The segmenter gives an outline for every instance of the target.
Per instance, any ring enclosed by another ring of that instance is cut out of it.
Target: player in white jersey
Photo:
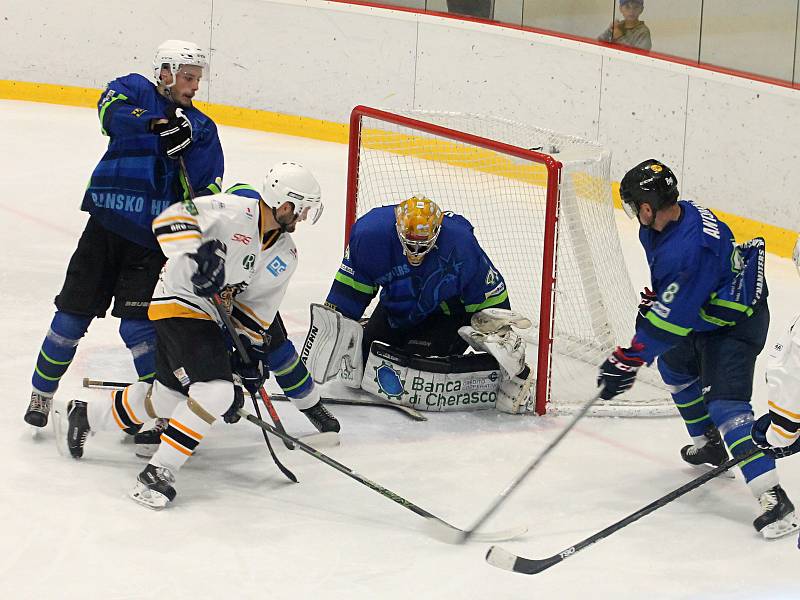
[[[138,382],[112,394],[112,402],[70,401],[65,412],[56,410],[55,424],[62,432],[57,437],[75,459],[81,457],[89,431],[118,428],[133,434],[150,418],[169,416],[169,423],[160,438],[161,443],[141,474],[130,497],[149,508],[162,508],[175,498],[174,476],[220,416],[229,423],[238,421],[237,409],[243,405],[243,394],[236,392],[232,375],[237,372],[247,390],[254,394],[262,384],[266,373],[272,371],[288,396],[320,431],[339,431],[339,424],[321,403],[319,393],[283,328],[277,311],[297,264],[297,249],[290,235],[304,219],[315,223],[323,209],[319,185],[311,173],[299,164],[283,162],[273,167],[265,177],[263,199],[251,186],[233,186],[228,193],[196,198],[193,205],[187,203],[171,205],[153,221],[153,230],[167,259],[148,312],[158,335],[155,383]],[[254,363],[248,366],[235,354],[229,355],[231,345],[211,298],[218,293]]]
[[[793,449],[800,444],[800,313],[793,319],[778,341],[769,349],[766,373],[768,388],[768,400],[769,412],[757,420],[753,426],[752,436],[756,444],[779,455],[787,452],[788,447]],[[794,249],[793,258],[800,273],[800,238],[799,236]]]

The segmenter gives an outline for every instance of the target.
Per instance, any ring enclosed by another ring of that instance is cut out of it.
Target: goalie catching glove
[[[459,334],[474,350],[488,352],[496,359],[501,369],[501,380],[497,395],[496,408],[504,413],[517,414],[532,411],[534,407],[534,400],[531,394],[531,390],[534,380],[532,372],[525,362],[526,343],[523,338],[512,329],[512,325],[522,329],[529,328],[531,324],[530,320],[515,311],[496,308],[488,308],[474,314],[471,319],[471,325],[459,328]]]

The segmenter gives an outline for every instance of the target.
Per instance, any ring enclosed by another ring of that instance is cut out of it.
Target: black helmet
[[[648,159],[627,172],[623,178],[620,187],[620,194],[625,212],[632,218],[638,215],[639,208],[642,203],[648,203],[654,212],[676,203],[679,196],[677,185],[677,179],[671,169],[656,159]]]

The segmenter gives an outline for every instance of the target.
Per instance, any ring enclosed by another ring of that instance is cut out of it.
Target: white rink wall
[[[128,70],[149,74],[154,47],[168,37],[190,39],[212,48],[212,73],[200,97],[210,102],[345,123],[354,104],[366,104],[392,109],[421,109],[490,113],[601,141],[615,153],[611,176],[618,180],[627,168],[646,158],[658,156],[674,167],[680,178],[683,196],[723,211],[782,228],[800,230],[800,208],[793,195],[800,186],[800,171],[797,167],[800,142],[800,91],[590,44],[504,27],[424,14],[314,0],[194,0],[174,0],[166,13],[161,2],[143,0],[133,5],[76,0],[71,2],[7,0],[0,11],[0,79],[98,88]]]

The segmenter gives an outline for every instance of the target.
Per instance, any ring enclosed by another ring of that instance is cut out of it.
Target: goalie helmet
[[[432,250],[439,235],[444,214],[435,202],[421,195],[415,195],[410,198],[398,204],[395,210],[397,232],[405,255],[411,265],[418,266],[423,261],[425,255]]]
[[[634,218],[638,215],[641,204],[645,203],[649,204],[654,212],[676,203],[679,196],[679,191],[677,187],[677,179],[671,169],[656,159],[648,159],[627,172],[623,178],[620,187],[620,194],[625,212],[630,218]]]
[[[305,217],[313,224],[317,222],[323,211],[324,207],[321,198],[321,189],[319,183],[310,171],[301,165],[293,162],[280,162],[272,167],[268,172],[263,183],[263,198],[266,204],[275,210],[286,202],[291,202],[294,206],[294,214],[299,217],[305,213]]]
[[[206,51],[198,47],[195,43],[179,40],[166,40],[157,48],[153,63],[155,84],[161,83],[161,71],[164,66],[168,66],[173,75],[173,81],[170,85],[164,84],[168,88],[175,84],[175,80],[174,76],[182,65],[189,65],[201,67],[205,74],[208,69],[208,55]]]

